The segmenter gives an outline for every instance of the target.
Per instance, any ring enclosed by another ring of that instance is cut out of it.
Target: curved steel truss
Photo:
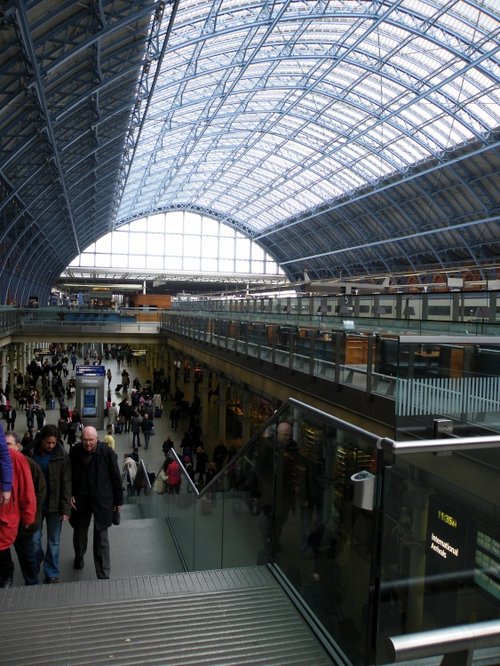
[[[187,0],[170,2],[103,0],[35,2],[5,2],[0,28],[0,192],[1,299],[46,292],[57,276],[87,245],[117,226],[155,210],[186,209],[209,212],[262,244],[284,267],[291,279],[298,280],[306,269],[311,279],[425,275],[448,268],[494,274],[499,245],[500,14],[496,0],[291,1]]]

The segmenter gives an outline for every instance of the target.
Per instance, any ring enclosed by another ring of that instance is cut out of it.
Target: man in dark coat
[[[79,569],[83,568],[88,539],[88,529],[93,515],[94,519],[93,553],[96,572],[98,579],[108,579],[110,574],[110,552],[108,530],[113,521],[113,513],[120,511],[123,504],[123,496],[122,481],[116,455],[113,450],[98,440],[96,428],[87,425],[82,431],[81,442],[72,447],[70,454],[72,470],[73,489],[71,523],[74,529],[73,542],[75,553],[74,568]]]
[[[145,443],[145,449],[149,449],[149,444],[150,438],[154,431],[154,425],[153,421],[148,412],[145,412],[142,420],[140,424],[141,429],[144,435]]]
[[[15,409],[9,404],[5,412],[5,417],[7,424],[7,431],[13,431],[15,427],[15,423],[17,414]]]

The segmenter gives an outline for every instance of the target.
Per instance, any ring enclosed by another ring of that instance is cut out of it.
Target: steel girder
[[[0,216],[0,295],[23,301],[35,290],[43,295],[74,256],[115,227],[154,211],[186,209],[213,215],[260,243],[296,281],[306,269],[313,279],[342,276],[362,279],[382,275],[425,274],[453,267],[491,271],[498,256],[500,87],[499,82],[500,25],[498,5],[492,0],[478,4],[472,0],[316,1],[185,0],[181,3],[148,0],[18,1],[4,2],[0,25]]]
[[[34,291],[44,299],[57,277],[78,253],[108,230],[114,210],[126,135],[136,90],[138,76],[143,64],[144,46],[149,36],[151,16],[157,2],[122,2],[4,2],[0,30],[0,79],[2,98],[0,113],[0,178],[2,194],[0,209],[1,294],[3,303],[9,297],[23,304]]]

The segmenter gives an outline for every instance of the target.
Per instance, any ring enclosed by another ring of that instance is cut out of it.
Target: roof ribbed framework
[[[477,271],[483,276],[495,275],[499,246],[500,11],[496,0],[292,1],[199,0],[86,2],[8,2],[1,29],[0,182],[2,197],[0,232],[2,293],[26,297],[29,290],[46,291],[60,272],[84,247],[117,226],[153,211],[187,209],[212,214],[257,241],[280,262],[292,280],[300,280],[305,269],[311,278],[371,279],[376,276],[429,276],[445,269]],[[43,253],[33,251],[33,238]]]

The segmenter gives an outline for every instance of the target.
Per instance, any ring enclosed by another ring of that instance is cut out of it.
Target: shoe
[[[45,577],[44,583],[47,584],[54,584],[59,583],[59,579],[56,577]]]
[[[7,589],[12,587],[13,583],[13,578],[11,577],[6,577],[0,581],[0,588]]]
[[[83,557],[78,557],[77,555],[74,560],[74,569],[80,570],[83,569],[84,565],[84,561]]]
[[[105,575],[99,576],[98,574],[97,578],[100,580],[108,580],[109,578],[109,576]]]

